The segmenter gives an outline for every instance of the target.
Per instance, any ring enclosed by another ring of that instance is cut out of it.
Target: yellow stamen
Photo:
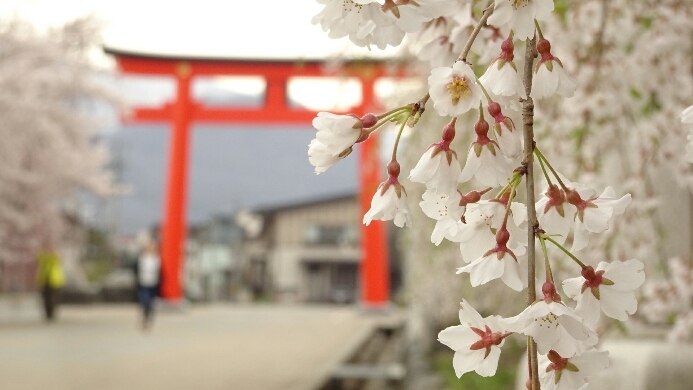
[[[461,98],[465,98],[471,94],[471,90],[468,84],[468,79],[465,77],[453,76],[452,82],[447,85],[447,88],[452,100],[452,105],[457,105],[460,99]]]
[[[528,3],[532,0],[510,0],[514,9],[516,10],[520,7],[524,7],[528,5]]]

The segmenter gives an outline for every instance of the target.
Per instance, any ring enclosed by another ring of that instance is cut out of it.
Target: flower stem
[[[501,197],[507,190],[513,186],[517,186],[521,180],[521,175],[518,173],[514,173],[510,180],[509,181],[498,193],[495,197],[497,199]]]
[[[537,32],[539,36],[539,39],[544,39],[544,37],[541,29],[539,24],[537,20],[535,18],[534,23],[536,27]]]
[[[403,120],[397,135],[396,138],[393,149],[392,154],[391,161],[396,161],[396,155],[401,136],[406,125],[408,120],[412,115],[410,112],[404,120]]]
[[[507,222],[511,208],[513,198],[514,198],[517,186],[519,185],[519,181],[515,180],[515,178],[514,177],[510,184],[510,192],[507,203],[504,218],[502,224],[502,228],[507,228]]]
[[[543,236],[543,239],[550,241],[552,243],[561,250],[567,255],[582,268],[586,268],[586,265],[582,262],[574,255],[564,247],[552,238],[547,234],[543,234],[540,236],[540,240]]]
[[[487,101],[489,103],[493,102],[493,101],[490,96],[486,89],[480,81],[479,77],[477,77],[475,76],[478,87],[479,86]],[[482,110],[481,106],[483,106],[480,103],[480,110]]]
[[[393,119],[400,115],[408,110],[410,111],[410,113],[407,117],[411,116],[411,107],[409,106],[405,106],[391,111],[387,113],[380,116],[377,124],[367,130],[369,135],[371,134],[388,122]],[[406,124],[406,119],[405,122]]]
[[[552,272],[549,261],[548,253],[545,241],[547,239],[543,236],[545,235],[540,235],[539,238],[540,243],[542,247],[542,249],[544,256],[545,263],[546,281],[550,281],[554,284],[554,280]]]
[[[551,186],[553,185],[549,175],[548,174],[546,170],[544,162],[542,158],[538,158],[539,163],[545,178],[546,178],[548,185]],[[536,153],[538,149],[535,148],[535,153]]]
[[[402,112],[406,110],[410,110],[412,109],[412,105],[408,105],[396,108],[384,113],[377,116],[378,120],[379,121],[380,121],[384,118],[396,113]]]
[[[546,165],[555,177],[563,190],[566,191],[570,191],[567,187],[563,182],[560,176],[559,175],[550,163],[539,149],[535,147],[534,152],[537,156],[540,161],[543,164],[545,163]],[[548,176],[547,179],[548,181]],[[543,169],[543,165],[542,166]]]
[[[472,46],[482,27],[485,25],[488,18],[494,11],[494,2],[490,1],[488,6],[485,8],[481,17],[475,26],[471,34],[464,47],[462,52],[456,61],[461,61],[467,63],[466,59],[469,52]]]

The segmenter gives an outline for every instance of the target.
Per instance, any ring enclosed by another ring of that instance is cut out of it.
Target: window
[[[356,227],[348,225],[308,225],[304,231],[304,243],[309,246],[357,246],[359,243],[359,233]]]

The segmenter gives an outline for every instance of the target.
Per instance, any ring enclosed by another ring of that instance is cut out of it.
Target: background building
[[[359,301],[359,266],[361,258],[360,235],[361,214],[357,194],[348,194],[260,209],[254,211],[262,220],[262,227],[256,237],[247,237],[243,245],[244,267],[244,284],[249,286],[255,298],[265,297],[282,301],[349,303]]]

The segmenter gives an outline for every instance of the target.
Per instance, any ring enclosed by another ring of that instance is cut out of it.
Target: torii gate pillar
[[[162,225],[161,239],[162,275],[161,293],[163,297],[174,301],[182,299],[183,295],[182,280],[183,266],[182,261],[186,254],[185,244],[187,240],[187,195],[190,142],[190,127],[192,106],[190,97],[191,69],[187,63],[181,62],[176,69],[177,92],[175,101],[172,107],[172,131],[170,137],[170,146],[167,182],[168,189],[166,193],[164,221]]]

